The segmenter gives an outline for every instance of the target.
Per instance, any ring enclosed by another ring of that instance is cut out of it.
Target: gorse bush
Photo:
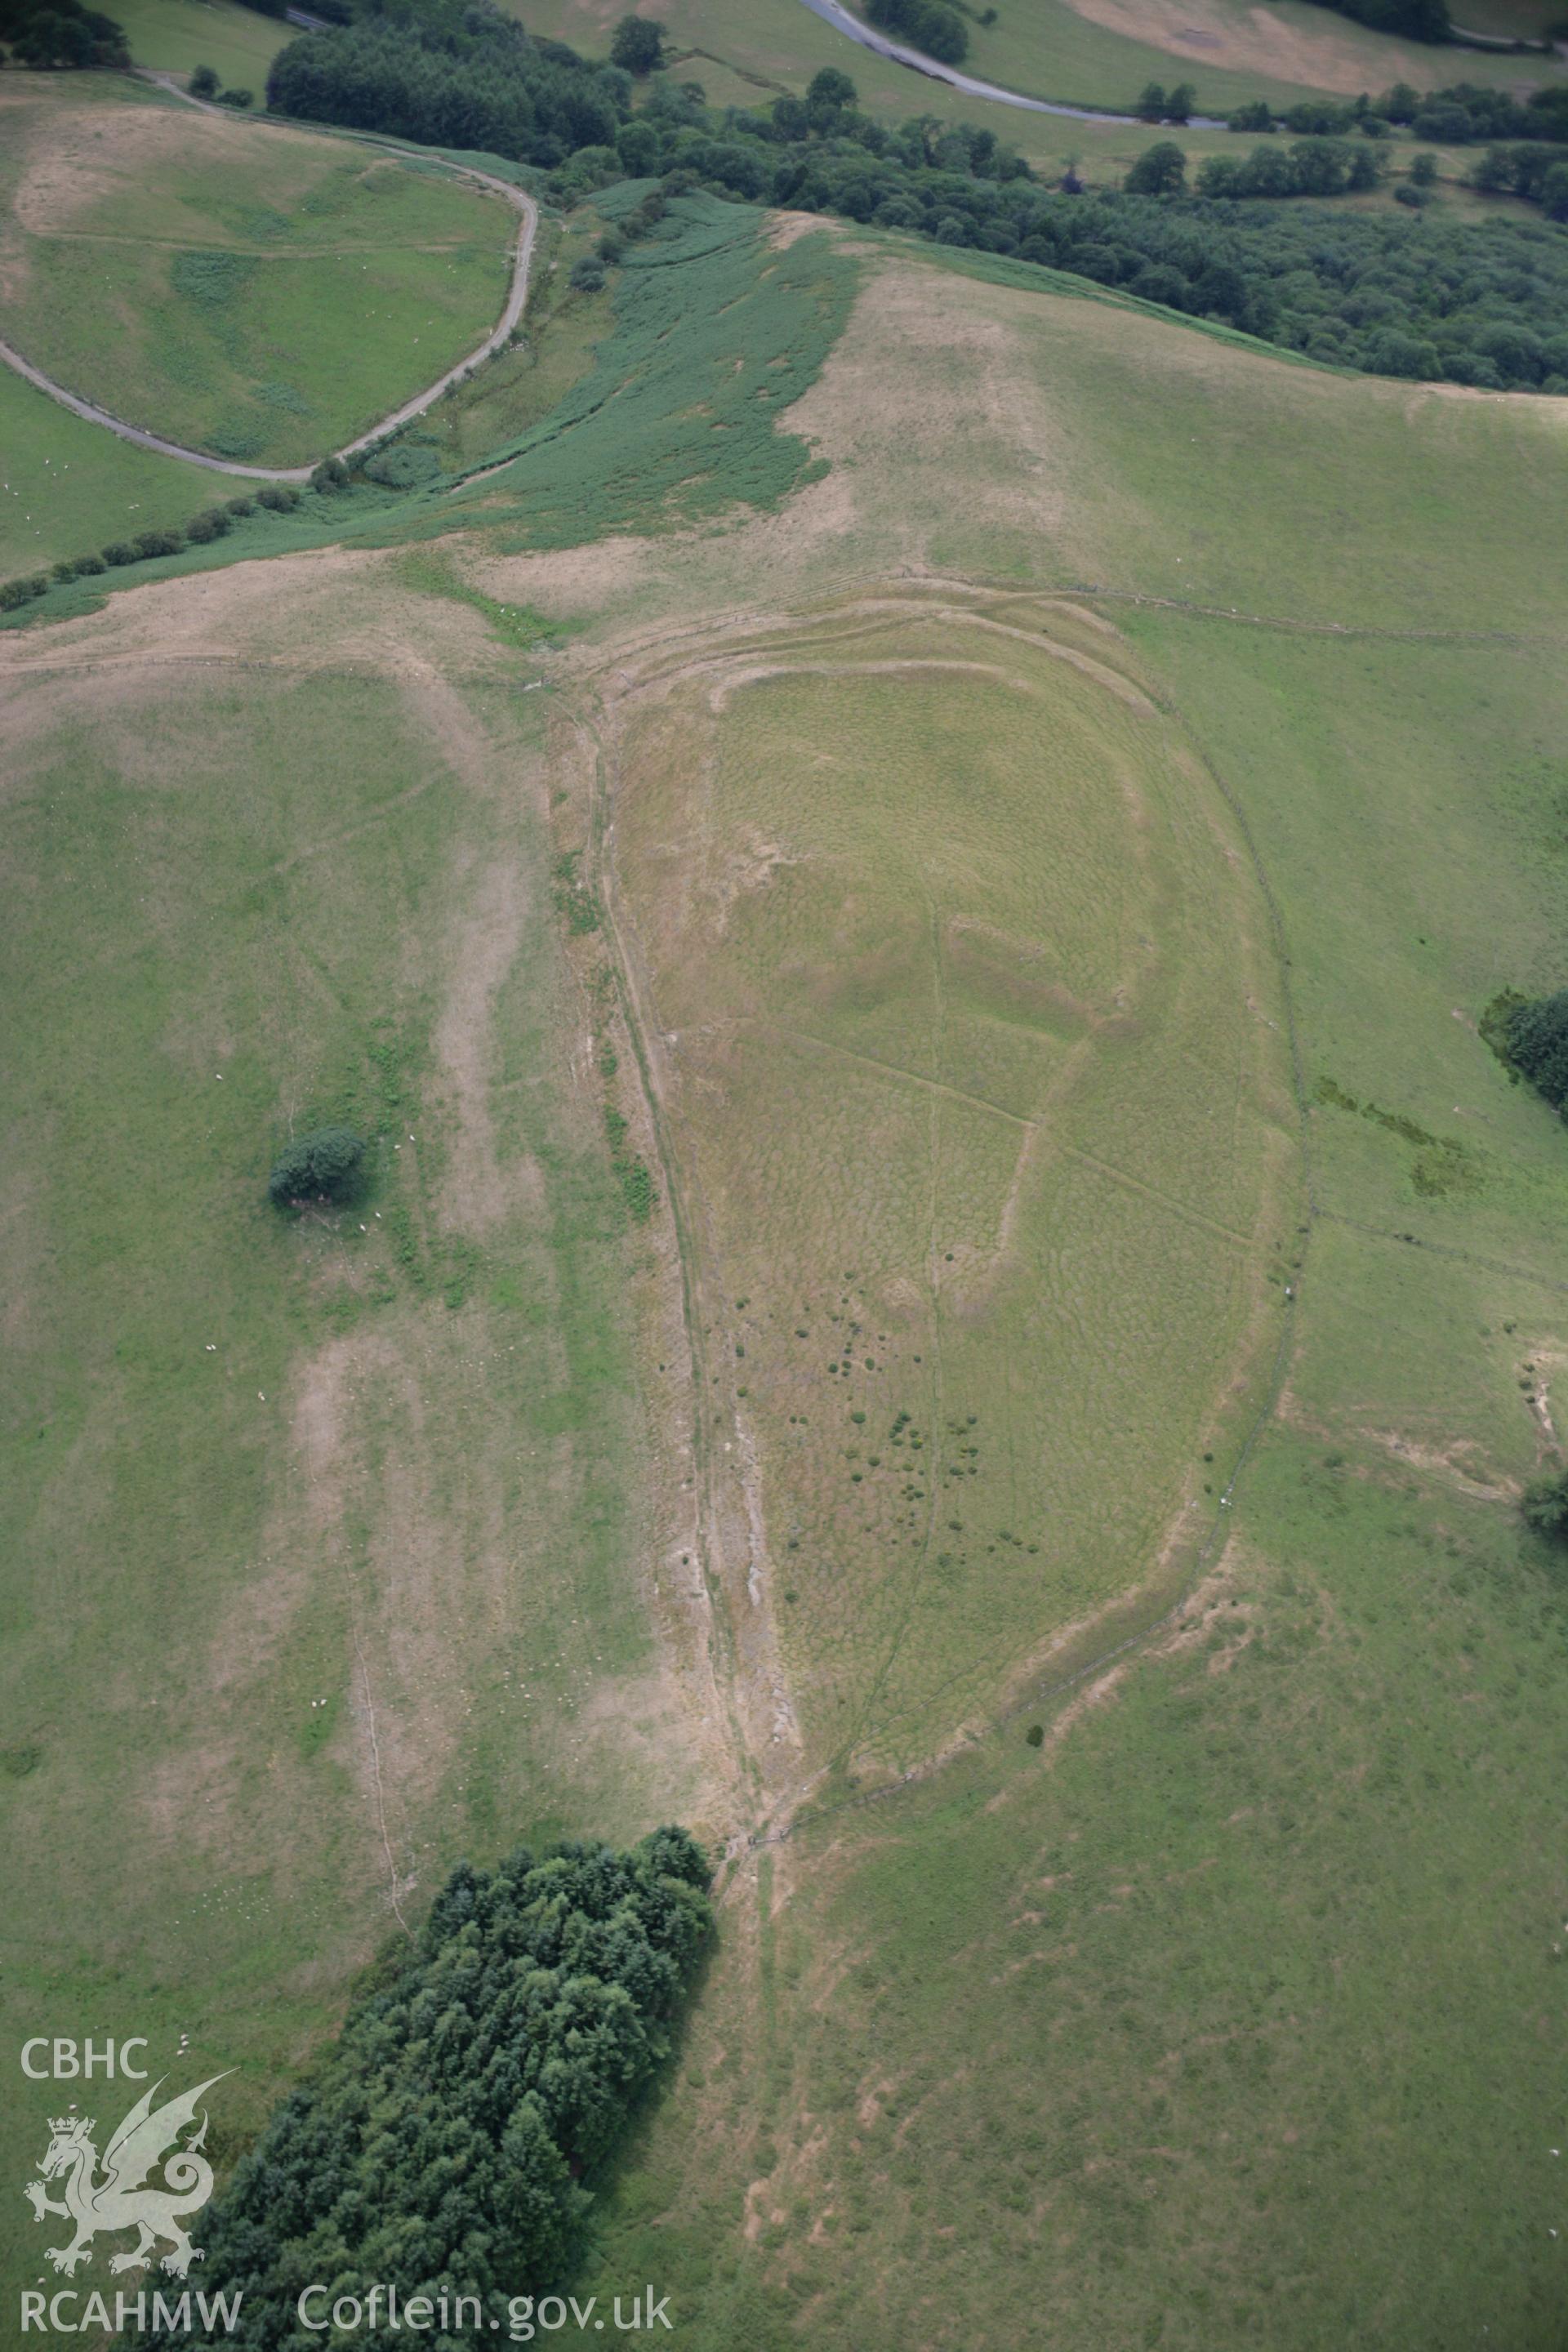
[[[361,1138],[345,1128],[324,1128],[292,1141],[273,1168],[268,1188],[272,1201],[281,1207],[308,1201],[340,1201],[353,1192],[357,1182],[366,1147]]]
[[[350,2013],[337,2044],[313,2078],[284,2100],[205,2222],[202,2288],[243,2294],[239,2326],[224,2340],[240,2352],[271,2352],[303,2342],[295,2308],[302,2284],[331,2281],[332,2295],[363,2295],[374,2283],[397,2281],[401,2303],[466,2293],[493,2309],[504,2297],[558,2290],[569,2278],[593,2202],[592,2183],[669,2047],[670,2029],[711,1930],[706,1860],[685,1831],[666,1827],[626,1853],[595,1844],[559,1843],[537,1858],[522,1848],[491,1872],[459,1864],[440,1893],[411,1952]]]

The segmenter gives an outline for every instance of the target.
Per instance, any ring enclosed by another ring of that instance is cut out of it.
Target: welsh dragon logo
[[[68,2275],[90,2259],[93,2238],[133,2229],[139,2233],[135,2248],[110,2258],[109,2268],[113,2274],[149,2267],[160,2241],[170,2244],[160,2267],[175,2277],[185,2277],[192,2262],[203,2259],[202,2250],[193,2245],[183,2221],[205,2205],[215,2183],[211,2166],[201,2153],[208,2129],[205,2113],[193,2137],[182,2146],[178,2136],[195,2120],[199,2102],[222,2074],[153,2109],[161,2081],[145,2092],[114,2132],[100,2160],[93,2141],[94,2119],[73,2116],[50,2118],[50,2142],[37,2167],[39,2177],[23,2189],[38,2221],[56,2214],[75,2223],[71,2242],[45,2250],[55,2269]],[[48,2197],[45,2184],[64,2179],[63,2202]],[[143,2186],[161,2159],[162,2185]]]

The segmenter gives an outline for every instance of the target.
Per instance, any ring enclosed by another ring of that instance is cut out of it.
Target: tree
[[[1172,122],[1180,125],[1187,122],[1195,106],[1196,97],[1194,86],[1184,81],[1174,86],[1168,94],[1166,101],[1166,119]]]
[[[686,1832],[666,1827],[626,1852],[574,1841],[509,1855],[491,1870],[459,1862],[438,1890],[423,1927],[378,1968],[348,2014],[337,2043],[280,2104],[204,2220],[203,2287],[243,2294],[235,2352],[298,2343],[301,2282],[332,2280],[332,2294],[363,2295],[370,2282],[396,2280],[405,2310],[449,2293],[502,2307],[509,2297],[558,2293],[569,2284],[604,2168],[670,2049],[672,2032],[711,1927],[707,1861]],[[152,2341],[188,2341],[153,2316]]]
[[[641,79],[664,65],[665,27],[659,21],[630,14],[619,20],[611,37],[610,63]]]
[[[296,1206],[309,1200],[342,1201],[355,1189],[365,1149],[363,1139],[346,1128],[328,1128],[313,1131],[291,1142],[274,1166],[268,1181],[268,1194],[278,1206]]]
[[[805,100],[808,114],[815,123],[819,117],[837,115],[858,103],[857,86],[847,74],[836,68],[823,67],[813,78],[807,87]]]
[[[1542,188],[1542,200],[1548,217],[1554,222],[1568,222],[1568,158],[1552,164],[1544,176]]]
[[[1410,166],[1410,178],[1416,186],[1431,187],[1437,178],[1437,156],[1429,151],[1420,151],[1413,156]]]
[[[1184,310],[1191,300],[1191,287],[1182,272],[1167,264],[1148,262],[1130,279],[1128,290],[1142,299],[1176,310]]]
[[[1363,363],[1369,372],[1412,380],[1438,380],[1444,372],[1435,344],[1388,327],[1380,328],[1373,336],[1367,347]]]
[[[219,79],[215,69],[209,65],[197,65],[191,72],[187,85],[190,95],[199,99],[209,100],[214,98],[219,88]]]
[[[1163,85],[1151,80],[1144,88],[1138,100],[1135,110],[1140,120],[1151,123],[1160,123],[1165,120],[1167,101]]]
[[[1568,1541],[1568,1471],[1563,1471],[1535,1482],[1526,1487],[1521,1499],[1521,1514],[1532,1532],[1549,1540],[1559,1542]]]
[[[591,292],[599,290],[605,284],[605,269],[603,261],[595,256],[585,256],[578,260],[572,268],[569,282],[574,290]]]
[[[1509,1016],[1504,1032],[1504,1046],[1510,1061],[1552,1107],[1568,1116],[1568,989],[1520,1006]]]
[[[659,152],[658,136],[651,125],[639,120],[621,126],[616,134],[616,145],[623,166],[629,177],[639,178],[652,175],[657,168]]]
[[[1179,194],[1184,192],[1187,159],[1184,151],[1173,142],[1161,141],[1142,152],[1129,171],[1123,185],[1129,193],[1161,197]]]

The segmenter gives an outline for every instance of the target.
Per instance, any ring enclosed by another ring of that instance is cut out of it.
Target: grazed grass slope
[[[1561,81],[1564,66],[1554,54],[1520,55],[1424,44],[1373,30],[1310,0],[1272,0],[1266,13],[1234,0],[1040,0],[1040,5],[1002,7],[994,25],[973,26],[966,70],[1000,85],[1050,97],[1112,88],[1121,107],[1131,103],[1150,79],[1169,88],[1181,79],[1197,87],[1204,111],[1225,113],[1247,95],[1287,105],[1309,89],[1345,95],[1381,91],[1402,80],[1421,90],[1462,79],[1512,89]],[[1457,0],[1455,20],[1466,22],[1465,0]]]
[[[263,100],[269,60],[294,33],[288,24],[227,0],[121,0],[117,20],[123,26],[136,66],[186,76],[198,65],[211,65],[225,86],[251,89],[258,103]]]
[[[1203,110],[1220,113],[1259,95],[1287,106],[1308,91],[1379,91],[1400,79],[1430,89],[1460,78],[1510,86],[1562,79],[1560,60],[1425,46],[1375,34],[1308,0],[1276,0],[1263,15],[1237,0],[1010,0],[989,28],[971,18],[967,72],[1040,98],[1120,111],[1130,109],[1148,81],[1195,83]],[[886,119],[921,113],[982,121],[1028,151],[1037,131],[1026,112],[970,98],[860,47],[795,0],[731,0],[720,16],[696,0],[668,0],[663,13],[674,41],[692,53],[679,65],[682,76],[704,81],[711,61],[727,78],[713,88],[716,103],[755,103],[784,87],[798,93],[823,65],[849,73],[868,107]],[[532,29],[562,37],[586,52],[602,52],[614,16],[601,0],[533,0],[514,9]]]
[[[32,105],[7,104],[6,217],[0,233],[8,275],[7,340],[39,368],[126,421],[213,455],[268,465],[305,464],[366,428],[480,341],[500,310],[510,278],[513,215],[472,188],[343,142],[146,102],[83,103],[53,89]]]
[[[813,1766],[902,1770],[1004,1699],[1017,1674],[1072,1623],[1159,1572],[1176,1585],[1205,1521],[1195,1465],[1255,1391],[1274,1348],[1290,1205],[1290,1116],[1262,910],[1225,810],[1185,744],[1115,664],[1115,641],[1027,597],[869,599],[770,635],[655,658],[636,698],[617,697],[614,793],[620,876],[665,1058],[676,1154],[688,1167],[726,1345],[713,1400],[752,1475],[760,1517],[748,1577],[770,1592]]]
[[[801,421],[858,462],[832,512],[863,556],[1107,583],[1091,606],[1131,637],[1141,677],[1244,820],[1280,916],[1315,1197],[1278,1408],[1237,1489],[1228,1547],[1173,1629],[1074,1693],[1051,1689],[935,1775],[889,1793],[814,1789],[796,1833],[739,1864],[727,1908],[729,1964],[695,2032],[684,2078],[629,2174],[595,2284],[657,2254],[700,2345],[1009,2346],[1030,2313],[1066,2344],[1407,2347],[1552,2342],[1563,2213],[1561,2105],[1542,2053],[1557,2032],[1565,1883],[1554,1838],[1568,1669],[1562,1570],[1521,1534],[1513,1497],[1552,1447],[1568,1302],[1556,1242],[1568,1196],[1564,1130],[1505,1075],[1475,1034],[1475,1014],[1501,981],[1557,978],[1564,928],[1563,551],[1531,515],[1565,452],[1542,408],[1405,396],[1305,373],[1097,308],[1070,311],[933,273],[868,280],[860,310]],[[687,789],[715,818],[658,902],[700,904],[722,851],[741,879],[764,858],[718,820],[727,790],[812,812],[851,727],[842,711],[727,770],[722,747]],[[752,1272],[746,1220],[712,1177],[724,1105],[692,1088],[713,1232],[731,1234],[713,1360],[744,1330]],[[818,1176],[825,1216],[849,1185],[884,1184],[889,1156],[856,1148]],[[723,980],[758,919],[739,888],[702,963]],[[679,1045],[728,1082],[742,1057],[685,1009]],[[777,1169],[800,1150],[794,1111],[765,1132]],[[771,969],[785,1002],[816,960]],[[780,861],[766,887],[781,905],[803,876]],[[626,793],[616,855],[635,869]]]
[[[105,541],[147,529],[183,523],[211,499],[215,478],[199,468],[134,447],[71,414],[6,368],[0,371],[0,577],[9,578],[97,550]]]
[[[529,1832],[637,1831],[695,1801],[687,1717],[654,1636],[648,1427],[632,1374],[632,1324],[647,1243],[632,1244],[599,1119],[562,1055],[574,1001],[551,906],[537,697],[519,699],[511,654],[461,604],[340,572],[246,605],[243,658],[181,662],[158,627],[112,667],[8,680],[5,986],[11,1019],[5,1286],[9,1372],[3,1445],[7,2017],[18,2036],[46,2010],[64,2032],[145,2032],[162,2070],[180,2035],[239,2074],[216,2116],[228,2152],[336,2011],[349,1976],[464,1851],[496,1852]],[[264,1189],[279,1142],[323,1119],[351,1122],[371,1141],[368,1191],[343,1212],[280,1218]],[[34,2276],[42,2242],[19,2199],[4,2212],[6,2276]],[[5,2136],[31,2161],[38,2108],[9,2070]],[[198,631],[226,627],[209,587]]]
[[[531,546],[574,545],[616,529],[668,527],[747,504],[770,507],[809,475],[807,450],[777,419],[814,380],[843,322],[856,267],[825,234],[772,251],[761,213],[699,197],[686,200],[650,236],[628,249],[615,296],[616,334],[600,349],[595,367],[512,451],[493,452],[513,460],[449,502],[448,520],[518,520]],[[634,184],[603,201],[612,215],[636,200]]]
[[[391,1844],[434,1866],[537,1810],[616,1832],[680,1802],[698,1780],[668,1682],[647,1663],[654,1580],[692,1588],[691,1549],[639,1526],[627,1493],[689,1514],[710,1474],[712,1593],[759,1685],[769,1834],[731,1870],[716,1971],[579,2294],[658,2282],[693,2351],[1552,2343],[1567,2219],[1553,2046],[1565,1885],[1562,1576],[1512,1508],[1561,1423],[1564,1131],[1504,1076],[1472,1025],[1500,980],[1560,978],[1564,445],[1555,407],[1334,379],[1127,310],[868,251],[847,330],[832,342],[850,267],[825,236],[753,285],[758,249],[716,239],[641,320],[626,391],[445,508],[492,540],[458,554],[510,627],[520,609],[598,624],[520,703],[423,596],[413,616],[321,568],[321,603],[271,640],[315,567],[130,598],[69,634],[10,638],[7,665],[50,656],[9,863],[25,883],[21,1206],[6,1223],[26,1411],[5,1491],[69,1612],[23,1626],[14,1790],[23,2000],[101,2031],[197,2025],[248,2081],[282,2076],[386,1914],[365,1688],[375,1695]],[[1283,1128],[1284,978],[1313,1210],[1261,1227],[1306,1262],[1263,1286],[1289,1343],[1277,1408],[1236,1489],[1231,1542],[1168,1645],[1132,1652],[1085,1692],[1050,1686],[989,1734],[1047,1559],[1069,1593],[1108,1589],[1228,1461],[1201,1433],[1224,1327],[1240,1329],[1217,1237],[1206,1261],[1060,1168],[995,1308],[944,1321],[994,1247],[1037,1083],[1069,1053],[1068,993],[1095,1004],[1153,942],[1142,1037],[1111,1038],[1060,1100],[1075,1149],[1177,1153],[1205,1216],[1226,1204],[1218,1124],[1242,1106],[1243,1167]],[[552,935],[525,920],[503,982],[508,902],[487,895],[509,860],[606,958],[613,921],[642,947],[665,1136],[692,1244],[699,1393],[671,1311],[634,1404],[623,1269],[640,1291],[670,1228],[649,1220],[629,1244],[604,1128],[612,988],[569,989]],[[1061,1525],[1040,1538],[1001,1511],[941,1591],[941,1641],[887,1628],[908,1589],[888,1537],[920,1534],[860,1508],[919,1319],[985,1402],[911,1423],[974,1493],[1058,1478]],[[384,1216],[284,1236],[247,1206],[289,1114],[374,1116]],[[125,656],[332,646],[331,691],[261,674],[179,706]],[[808,350],[807,390],[766,440],[757,362]],[[1102,1313],[1137,1311],[1133,1393],[1092,1377]],[[908,1786],[874,1786],[962,1719],[977,1737]],[[847,670],[1007,647],[930,693],[930,673]],[[648,478],[594,460],[620,402]],[[1084,1465],[1109,1479],[1121,1549],[1098,1549]],[[691,1450],[652,1448],[659,1399],[693,1410]],[[586,547],[592,532],[673,516],[710,526]],[[489,1000],[487,1087],[458,1049]],[[727,505],[724,450],[742,452],[752,512]],[[786,1325],[783,1272],[825,1278]],[[1097,1280],[1104,1234],[1127,1235],[1115,1288]]]
[[[472,470],[459,486],[447,476],[410,495],[359,485],[346,493],[309,494],[290,516],[251,518],[218,546],[194,546],[111,579],[117,588],[345,540],[374,544],[426,540],[471,522],[506,526],[497,536],[507,548],[577,546],[599,535],[675,528],[777,506],[816,470],[806,441],[778,425],[779,413],[811,386],[845,321],[858,269],[825,230],[776,253],[768,247],[766,216],[693,193],[672,205],[664,234],[637,250],[612,295],[545,294],[541,314],[527,312],[525,350],[511,352],[442,399],[423,426],[446,461]],[[9,626],[90,609],[102,599],[103,583],[73,583],[6,619]],[[546,239],[545,257],[568,260],[598,233],[596,210],[568,221],[557,253]],[[76,506],[61,497],[46,478],[60,511],[58,552],[82,552]],[[60,451],[96,431],[36,395],[63,421]],[[175,520],[211,497],[211,481],[193,469],[173,468],[199,487]],[[538,377],[554,404],[542,421]],[[39,560],[18,540],[21,566]]]

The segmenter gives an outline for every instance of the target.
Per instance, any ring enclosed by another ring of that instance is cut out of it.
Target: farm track
[[[330,456],[347,461],[425,412],[454,384],[504,346],[520,320],[526,302],[539,211],[533,199],[519,187],[470,166],[441,165],[456,180],[498,195],[521,215],[508,297],[500,320],[484,342],[425,390]],[[0,359],[26,380],[87,421],[100,425],[130,444],[233,478],[283,484],[308,483],[314,467],[265,467],[221,458],[171,441],[124,421],[58,383],[5,341],[0,340]],[[202,112],[228,121],[237,120],[232,111],[189,96],[172,75],[148,72],[141,77]],[[379,152],[428,165],[441,161],[422,152],[373,140]],[[264,115],[247,120],[271,121]]]

